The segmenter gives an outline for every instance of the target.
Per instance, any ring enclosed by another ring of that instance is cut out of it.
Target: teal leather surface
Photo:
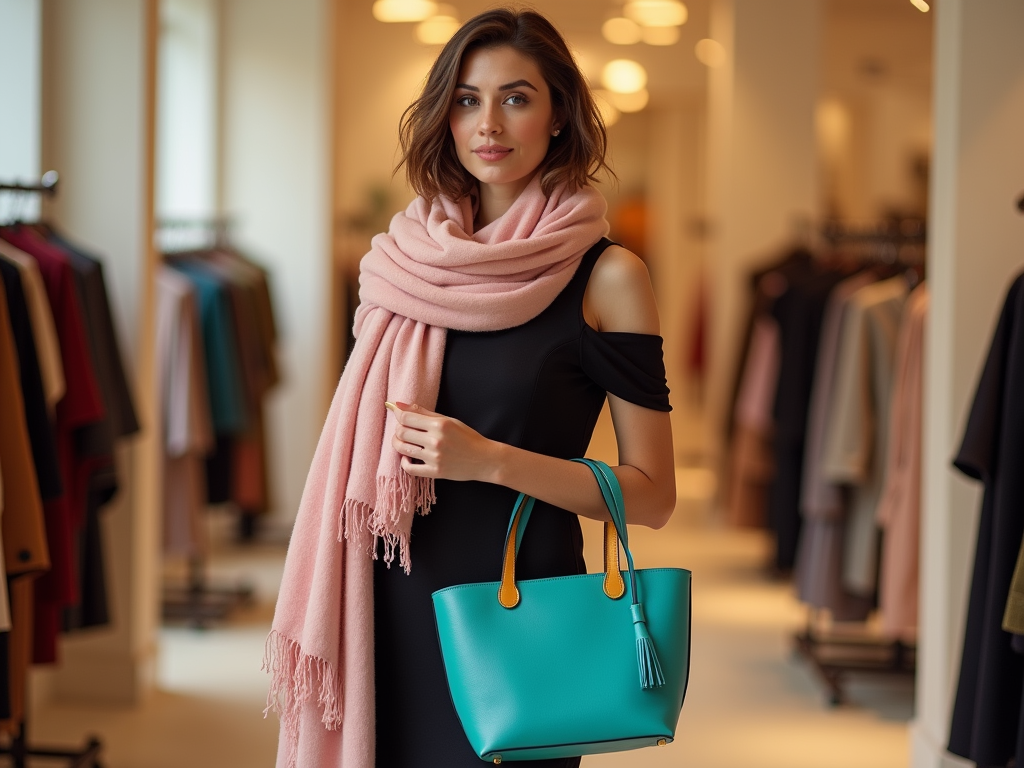
[[[656,744],[659,739],[672,740],[685,693],[689,670],[690,572],[682,569],[634,570],[625,537],[624,512],[617,482],[608,467],[587,463],[600,484],[623,544],[629,566],[627,595],[614,601],[604,594],[602,573],[516,582],[521,598],[515,609],[502,608],[497,599],[499,582],[457,585],[432,594],[440,644],[453,703],[475,753],[489,761],[500,755],[503,762],[612,752]],[[666,684],[646,690],[639,683],[631,605],[635,601],[642,602],[648,631],[659,656]],[[525,496],[518,500],[514,512],[527,508]],[[520,535],[528,516],[523,514],[516,534]]]

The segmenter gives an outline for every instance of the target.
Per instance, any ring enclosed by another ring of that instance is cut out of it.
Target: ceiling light
[[[647,82],[647,74],[644,68],[637,62],[627,59],[617,59],[606,64],[602,72],[602,83],[608,90],[618,93],[632,93],[642,90]]]
[[[678,42],[680,38],[680,32],[678,27],[674,26],[666,27],[649,27],[643,28],[642,35],[643,42],[649,45],[656,46],[671,46]]]
[[[603,36],[608,42],[618,45],[629,45],[637,43],[641,40],[642,31],[638,24],[630,19],[622,17],[618,17],[607,20],[602,27],[602,32]]]
[[[376,0],[373,5],[372,12],[375,19],[382,22],[417,22],[422,21],[437,13],[437,3],[432,0]]]
[[[417,26],[416,35],[419,42],[428,45],[443,45],[449,41],[461,25],[456,15],[456,10],[449,5],[438,6],[438,14],[423,21]]]
[[[646,89],[642,89],[632,93],[609,93],[608,97],[613,106],[622,112],[627,113],[632,113],[641,111],[646,107],[649,101],[649,93]]]
[[[930,8],[929,4],[923,0],[910,0],[911,4],[916,8],[922,12],[929,12]]]
[[[617,123],[621,115],[620,111],[611,103],[609,92],[602,90],[595,90],[594,93],[597,106],[602,116],[603,122],[607,128]]]
[[[624,5],[624,15],[643,27],[652,27],[679,26],[686,23],[688,16],[687,7],[677,0],[632,0]]]
[[[699,40],[695,47],[695,54],[697,59],[706,66],[713,68],[718,67],[725,63],[727,58],[724,46],[720,43],[710,38]]]

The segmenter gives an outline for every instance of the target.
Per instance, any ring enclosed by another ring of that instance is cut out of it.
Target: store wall
[[[329,0],[223,0],[221,11],[221,185],[220,209],[232,218],[234,238],[243,250],[269,269],[280,334],[279,355],[283,380],[268,400],[269,465],[273,511],[269,526],[283,534],[291,528],[334,384],[328,371],[327,354],[329,331],[329,240],[331,213],[330,64],[328,44],[333,22]],[[386,62],[389,57],[373,55],[373,62]],[[366,94],[364,104],[374,103],[373,94]],[[376,75],[364,79],[368,85],[376,81]]]
[[[818,220],[820,200],[815,131],[815,111],[819,93],[821,5],[817,0],[781,0],[769,4],[758,0],[715,0],[712,6],[711,36],[725,47],[726,63],[709,71],[707,204],[709,229],[708,263],[711,292],[709,416],[716,425],[724,424],[726,403],[737,362],[737,349],[747,305],[748,275],[754,268],[780,256],[780,250],[804,234]]]
[[[0,0],[0,72],[9,73],[0,78],[0,104],[4,104],[4,119],[0,120],[0,181],[12,181],[18,179],[38,181],[40,156],[41,44],[41,0]],[[27,219],[38,215],[38,198],[18,199],[9,194],[2,194],[0,198],[0,221],[6,220],[16,207]]]

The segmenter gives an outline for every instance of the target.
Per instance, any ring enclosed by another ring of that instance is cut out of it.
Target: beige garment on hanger
[[[851,298],[844,314],[835,383],[829,414],[821,473],[827,481],[852,486],[844,533],[843,584],[853,593],[865,596],[873,595],[877,587],[879,540],[879,530],[876,517],[886,463],[895,353],[900,317],[910,288],[903,275],[860,288]]]
[[[918,620],[918,583],[921,488],[923,362],[929,296],[926,285],[919,285],[907,300],[899,333],[896,374],[890,422],[888,459],[883,493],[878,510],[878,521],[884,532],[880,573],[879,606],[882,632],[888,636],[909,641],[916,639]]]
[[[18,268],[33,334],[46,403],[52,418],[56,405],[66,393],[66,383],[59,343],[52,311],[48,300],[44,283],[36,261],[31,256],[0,238],[0,256]]]

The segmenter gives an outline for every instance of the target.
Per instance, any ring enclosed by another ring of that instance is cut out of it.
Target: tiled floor
[[[907,721],[911,713],[912,686],[907,682],[866,681],[849,686],[851,704],[838,709],[825,708],[823,694],[811,672],[792,655],[789,636],[805,619],[788,586],[764,580],[760,567],[767,555],[767,542],[759,533],[726,531],[711,523],[701,505],[684,502],[681,511],[663,531],[630,530],[638,566],[672,565],[690,568],[694,574],[693,648],[690,686],[675,742],[667,747],[584,759],[584,768],[690,768],[903,768],[908,765]],[[267,680],[259,668],[271,612],[270,600],[280,575],[282,552],[271,547],[222,553],[216,564],[221,575],[245,575],[255,582],[262,604],[214,630],[165,629],[162,634],[159,691],[147,705],[135,711],[50,707],[35,714],[35,732],[38,739],[76,740],[90,731],[101,735],[106,743],[105,768],[268,768],[274,764],[277,722],[261,718]],[[588,562],[598,562],[600,528],[588,527]],[[684,479],[697,486],[706,479],[696,473]]]

